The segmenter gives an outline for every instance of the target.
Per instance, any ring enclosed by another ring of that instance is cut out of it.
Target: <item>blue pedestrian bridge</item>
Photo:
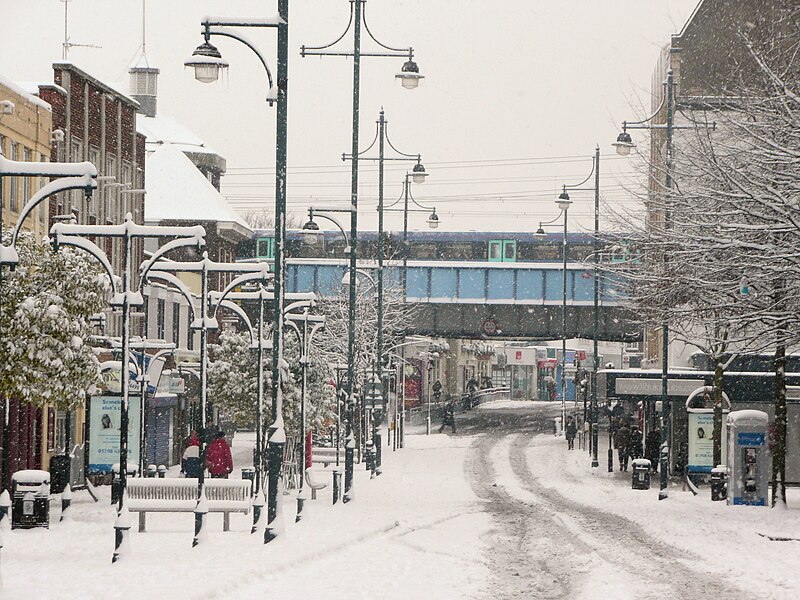
[[[559,339],[562,335],[563,270],[561,262],[512,262],[408,260],[406,270],[406,302],[415,307],[408,325],[409,333],[460,338],[487,338]],[[343,282],[348,262],[337,258],[288,258],[286,290],[290,292],[314,292],[322,298],[346,297]],[[635,341],[641,339],[641,326],[624,304],[619,276],[601,272],[599,284],[599,339],[611,341]],[[572,262],[567,265],[567,336],[571,338],[592,338],[594,309],[593,294],[594,278],[591,264]],[[402,261],[395,260],[385,264],[384,285],[386,294],[402,298]],[[376,261],[362,261],[357,266],[375,279],[377,272]],[[360,275],[360,285],[371,286],[366,276]]]

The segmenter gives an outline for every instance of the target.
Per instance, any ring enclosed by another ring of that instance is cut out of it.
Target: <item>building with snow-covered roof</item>
[[[217,151],[207,145],[204,140],[172,117],[157,113],[157,81],[159,70],[150,66],[144,53],[129,71],[131,95],[140,103],[140,114],[137,123],[138,131],[146,137],[146,148],[149,153],[165,145],[170,145],[184,152],[195,166],[212,184],[216,189],[220,190],[220,180],[226,170],[226,160]]]
[[[10,160],[32,162],[49,162],[52,125],[52,110],[49,104],[27,91],[24,86],[0,76],[0,126],[0,153]],[[30,177],[10,177],[4,179],[0,188],[0,206],[2,206],[2,222],[7,229],[15,226],[21,210],[27,201],[45,182],[44,178]],[[39,237],[47,234],[47,210],[40,205],[23,226],[23,230],[32,231]]]

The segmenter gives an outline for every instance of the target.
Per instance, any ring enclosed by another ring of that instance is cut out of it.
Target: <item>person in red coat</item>
[[[232,456],[223,431],[216,432],[215,438],[208,447],[206,451],[206,466],[212,478],[226,478],[233,470]]]

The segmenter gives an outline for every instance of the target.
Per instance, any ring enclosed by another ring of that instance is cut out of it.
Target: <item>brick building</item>
[[[91,201],[87,201],[79,190],[57,195],[51,199],[49,210],[51,224],[54,216],[74,213],[81,224],[121,224],[129,211],[135,223],[144,224],[144,197],[141,191],[145,182],[144,152],[145,138],[136,131],[138,102],[88,74],[69,62],[54,62],[54,85],[39,85],[39,96],[53,107],[53,129],[62,131],[52,149],[51,160],[65,162],[90,161],[97,167],[100,183]],[[121,241],[107,239],[103,249],[109,257],[113,270],[119,275],[122,271]],[[134,243],[133,264],[139,266],[143,257],[143,244]],[[119,331],[119,320],[112,318],[109,322],[111,333]]]

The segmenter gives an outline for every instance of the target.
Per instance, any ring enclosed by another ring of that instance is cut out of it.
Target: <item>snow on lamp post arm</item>
[[[195,315],[194,298],[191,292],[188,288],[179,278],[172,274],[160,271],[149,271],[145,277],[145,281],[153,280],[166,282],[172,284],[177,290],[187,301],[190,319],[190,322],[195,320]]]
[[[20,260],[15,246],[23,223],[29,214],[42,202],[54,194],[64,191],[75,189],[83,189],[90,197],[92,192],[98,185],[91,175],[86,174],[81,176],[65,177],[49,182],[41,188],[28,200],[20,213],[12,234],[11,245],[7,247],[0,247],[0,264],[15,267]],[[0,168],[0,176],[6,175]],[[25,163],[36,165],[38,163]]]
[[[97,169],[92,163],[88,162],[69,163],[49,162],[33,162],[17,161],[6,159],[0,152],[0,176],[23,176],[56,177],[60,178],[69,177],[82,177],[87,176],[93,178],[97,178]]]

